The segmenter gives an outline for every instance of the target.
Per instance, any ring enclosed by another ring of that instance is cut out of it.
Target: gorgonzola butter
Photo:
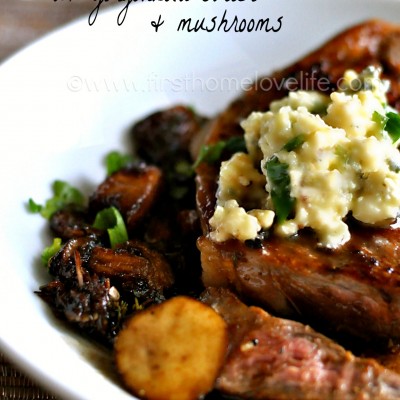
[[[242,124],[248,153],[237,153],[221,166],[215,214],[210,221],[212,240],[223,241],[233,238],[241,240],[255,239],[262,230],[273,229],[278,235],[289,236],[297,233],[299,229],[308,227],[314,230],[321,245],[334,249],[349,240],[350,234],[346,219],[349,213],[360,222],[373,225],[380,225],[396,218],[400,208],[400,154],[397,148],[398,142],[387,127],[388,115],[399,116],[387,104],[386,96],[387,84],[379,78],[379,71],[369,68],[358,75],[353,71],[348,71],[340,81],[339,89],[329,96],[316,92],[297,91],[278,101],[272,102],[268,113],[254,112]]]

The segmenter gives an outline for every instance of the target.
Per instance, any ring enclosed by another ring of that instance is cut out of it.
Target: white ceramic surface
[[[191,104],[202,113],[214,115],[247,84],[255,78],[285,65],[303,55],[345,27],[372,17],[379,17],[395,22],[400,19],[400,2],[396,0],[334,0],[264,0],[236,2],[191,0],[184,3],[156,2],[131,4],[123,25],[117,26],[117,18],[123,3],[106,12],[101,12],[93,26],[89,25],[86,17],[51,34],[16,55],[0,66],[0,227],[0,316],[0,343],[3,350],[34,378],[65,399],[133,399],[118,384],[110,371],[110,360],[102,349],[74,335],[53,317],[46,306],[33,292],[49,278],[38,260],[41,251],[49,242],[44,222],[39,216],[27,214],[24,205],[30,196],[41,203],[50,195],[50,184],[56,178],[64,179],[88,193],[104,178],[103,156],[111,150],[123,150],[127,143],[125,132],[133,121],[157,109],[180,102]],[[283,15],[282,29],[276,33],[177,32],[177,27],[181,18],[205,19],[209,22],[213,16],[222,16],[225,10],[231,19],[236,15],[246,19],[268,17],[274,22]],[[161,14],[164,21],[157,34],[151,25]]]

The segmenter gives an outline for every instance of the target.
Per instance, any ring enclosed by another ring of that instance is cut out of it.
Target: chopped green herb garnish
[[[270,185],[271,193],[270,193],[272,201],[276,214],[277,222],[281,223],[285,221],[294,208],[295,200],[290,194],[290,189],[291,185],[290,178],[288,171],[288,165],[280,162],[276,156],[273,156],[267,161],[265,166],[268,180]]]
[[[38,204],[31,198],[28,201],[27,207],[29,212],[34,213],[40,213],[43,207],[42,205]]]
[[[188,112],[189,110],[192,114],[196,115],[197,113],[196,109],[194,105],[189,105],[187,106]]]
[[[225,147],[225,143],[224,141],[220,141],[215,144],[211,145],[204,145],[200,150],[200,151],[199,155],[194,165],[194,168],[197,168],[197,166],[204,162],[209,163],[207,164],[212,164],[219,160]]]
[[[126,227],[123,219],[120,213],[117,208],[113,207],[109,207],[97,213],[93,226],[94,228],[101,229],[107,229],[110,241],[111,247],[114,248],[119,244],[126,242],[128,239],[128,235]]]
[[[176,185],[172,187],[171,187],[169,192],[172,198],[176,200],[180,200],[184,198],[188,192],[189,190],[190,189],[186,186],[182,186]]]
[[[44,218],[49,219],[55,212],[65,208],[65,207],[69,205],[73,205],[83,207],[84,203],[84,197],[82,193],[77,189],[67,183],[63,181],[57,180],[52,184],[53,197],[47,200],[45,204],[41,205],[37,203],[32,199],[29,199],[27,206],[28,210],[33,213],[40,213]]]
[[[186,177],[192,177],[194,173],[194,168],[193,170],[192,164],[187,161],[183,159],[175,163],[174,168],[175,172],[180,175]]]
[[[397,142],[400,138],[400,116],[398,113],[394,112],[391,111],[386,114],[387,121],[385,126],[385,130],[387,131],[391,138],[393,142]]]
[[[190,162],[185,158],[179,158],[173,161],[170,166],[167,164],[166,172],[167,184],[168,188],[168,192],[171,197],[176,200],[180,200],[184,199],[189,192],[192,184],[195,171],[191,162]]]
[[[283,149],[289,152],[298,149],[305,141],[305,135],[303,134],[301,134],[296,136],[287,142],[283,147]]]
[[[385,116],[381,114],[376,111],[373,112],[372,120],[378,124],[382,130],[386,130],[392,140],[393,143],[397,142],[400,138],[400,116],[397,112],[391,111],[387,112]]]
[[[375,110],[372,117],[372,121],[378,124],[378,125],[382,130],[385,129],[385,128],[388,118],[385,116],[376,111]]]
[[[342,146],[340,145],[336,145],[334,151],[335,155],[339,157],[339,158],[344,164],[348,164],[350,160],[350,156],[348,151]]]
[[[236,136],[231,138],[226,141],[220,141],[214,144],[210,145],[205,145],[201,148],[199,156],[194,164],[193,168],[197,168],[203,161],[209,164],[212,164],[220,160],[224,151],[229,152],[231,155],[237,152],[246,151],[245,141],[243,136]]]
[[[244,136],[236,136],[229,139],[225,142],[225,150],[232,154],[239,152],[246,152],[247,150],[245,142]]]
[[[390,170],[396,173],[399,173],[400,171],[400,165],[398,164],[393,160],[388,160],[388,165]]]
[[[118,318],[119,320],[123,319],[126,315],[128,310],[128,303],[122,300],[121,300],[117,308]]]
[[[113,151],[108,154],[105,159],[107,174],[109,176],[115,172],[116,172],[126,167],[134,161],[134,157],[132,155],[126,154],[122,154],[117,151]]]
[[[328,104],[323,102],[319,102],[321,103],[317,103],[310,112],[315,115],[325,116],[327,114]]]
[[[138,311],[143,310],[143,306],[139,303],[139,301],[137,297],[135,297],[133,306],[132,306],[134,311]]]
[[[51,257],[52,257],[61,249],[62,243],[62,239],[60,238],[54,238],[52,244],[44,249],[41,255],[41,258],[43,265],[47,266]]]

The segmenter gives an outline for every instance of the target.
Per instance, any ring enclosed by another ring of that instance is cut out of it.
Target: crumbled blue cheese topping
[[[211,233],[211,237],[217,241],[224,241],[232,238],[236,238],[243,241],[250,239],[254,239],[262,229],[267,229],[272,225],[274,217],[274,212],[266,208],[265,177],[258,172],[254,165],[253,159],[247,154],[239,152],[233,155],[231,159],[221,164],[219,179],[218,200],[216,209],[214,214],[210,221],[214,229]]]
[[[353,71],[346,72],[339,86],[339,90],[329,96],[316,92],[297,91],[278,101],[272,102],[268,113],[254,112],[242,123],[248,154],[238,152],[221,166],[215,214],[210,221],[212,240],[223,241],[233,238],[241,240],[255,239],[260,232],[270,229],[283,236],[295,235],[302,228],[308,227],[314,230],[321,245],[334,249],[350,239],[350,234],[346,219],[349,213],[360,222],[373,225],[382,225],[396,218],[400,208],[400,154],[397,148],[398,140],[394,139],[386,127],[388,113],[395,116],[399,115],[388,107],[386,98],[387,84],[380,79],[378,70],[370,68],[358,75]]]

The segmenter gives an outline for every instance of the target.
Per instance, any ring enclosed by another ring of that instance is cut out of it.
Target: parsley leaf
[[[43,207],[42,205],[38,204],[31,198],[28,201],[27,207],[29,212],[34,213],[40,213]]]
[[[295,200],[290,194],[290,184],[291,186],[290,177],[288,171],[288,165],[280,162],[276,156],[272,156],[265,164],[267,175],[271,190],[271,198],[276,214],[277,222],[281,223],[285,221],[294,208]]]
[[[213,164],[221,159],[223,152],[228,152],[232,154],[243,151],[246,151],[246,147],[245,143],[244,136],[236,136],[224,141],[220,141],[214,144],[202,146],[198,157],[196,161],[193,166],[193,168],[197,168],[200,164],[204,162],[209,164]]]
[[[400,138],[400,116],[398,113],[390,111],[386,115],[387,121],[385,126],[385,130],[387,131],[391,138],[393,142],[397,142]]]
[[[390,170],[396,173],[399,173],[400,171],[400,165],[394,160],[387,160],[388,165]]]
[[[117,151],[113,151],[108,154],[105,159],[105,162],[108,176],[126,167],[134,161],[134,157],[132,155],[126,154],[122,154]]]
[[[31,198],[28,201],[27,208],[29,212],[36,213],[40,213],[44,218],[49,219],[56,212],[64,208],[69,205],[75,205],[83,208],[84,202],[84,197],[82,193],[77,189],[66,182],[57,180],[52,184],[53,197],[47,200],[45,204],[41,205],[37,203]]]
[[[117,208],[113,207],[108,208],[104,209],[97,213],[93,226],[94,228],[101,229],[107,229],[110,241],[111,247],[114,248],[119,244],[126,242],[128,239],[128,235],[126,227],[123,219],[120,213]]]
[[[391,111],[387,112],[384,116],[376,111],[374,111],[372,118],[373,121],[378,124],[381,129],[386,131],[389,135],[393,143],[397,142],[400,138],[400,116],[397,112]]]
[[[194,164],[193,168],[197,168],[201,163],[205,162],[209,164],[212,164],[219,160],[225,147],[225,143],[224,141],[220,141],[216,143],[211,145],[204,145],[200,150],[199,156]]]
[[[288,152],[293,151],[300,147],[305,141],[305,135],[303,134],[301,134],[294,137],[286,143],[282,148]]]
[[[225,142],[225,150],[230,153],[233,154],[239,152],[246,152],[247,150],[245,142],[244,136],[234,136],[236,137],[232,137]]]
[[[52,257],[61,249],[62,243],[62,239],[60,238],[54,238],[52,244],[44,249],[41,255],[41,258],[43,265],[47,266],[51,257]]]
[[[341,145],[337,145],[334,150],[334,154],[338,157],[343,164],[349,164],[350,160],[350,155],[348,151]]]
[[[381,130],[385,129],[385,128],[388,118],[385,116],[376,111],[373,112],[372,121],[376,123],[377,123]]]
[[[187,161],[183,159],[182,160],[178,160],[174,165],[174,173],[178,174],[181,176],[185,177],[190,178],[194,175],[194,171],[192,165]]]

